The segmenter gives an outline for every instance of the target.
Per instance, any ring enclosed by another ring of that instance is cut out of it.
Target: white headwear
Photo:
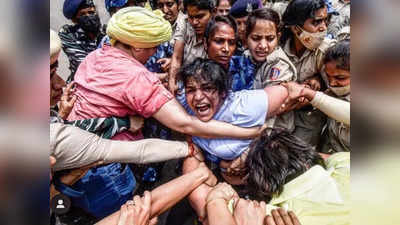
[[[61,41],[58,35],[55,31],[50,29],[50,58],[52,62],[54,58],[54,62],[57,59],[59,54],[61,50]]]

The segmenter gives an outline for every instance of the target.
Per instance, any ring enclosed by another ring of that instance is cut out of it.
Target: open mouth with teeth
[[[197,115],[200,117],[205,117],[209,116],[209,115],[211,112],[211,104],[199,104],[195,106],[195,110]]]

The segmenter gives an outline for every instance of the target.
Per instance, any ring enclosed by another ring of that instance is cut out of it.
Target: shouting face
[[[186,83],[185,88],[186,99],[191,109],[195,114],[195,116],[201,120],[201,121],[206,122],[212,119],[215,114],[219,109],[223,101],[217,89],[214,85],[209,82],[203,80],[197,81],[193,78],[189,78]]]

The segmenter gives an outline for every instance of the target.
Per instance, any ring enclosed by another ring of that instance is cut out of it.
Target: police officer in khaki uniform
[[[325,153],[331,154],[344,151],[350,151],[350,40],[343,40],[334,46],[328,49],[324,61],[323,78],[328,87],[325,93],[318,91],[314,91],[303,84],[299,84],[295,82],[283,83],[282,85],[288,88],[289,96],[285,103],[298,102],[304,100],[299,100],[300,97],[304,97],[310,102],[313,107],[318,108],[322,112],[328,116],[327,123],[323,135],[322,141],[318,147],[318,151]]]
[[[339,42],[334,46],[327,50],[324,62],[324,72],[323,76],[329,88],[327,94],[345,101],[350,102],[350,40],[345,40]],[[350,151],[350,125],[336,120],[332,118],[328,118],[321,145],[320,152],[333,154],[332,153],[344,151]]]
[[[297,70],[297,82],[309,85],[313,90],[321,90],[321,73],[323,65],[323,60],[327,49],[335,43],[335,40],[327,39],[328,11],[324,0],[292,0],[289,4],[282,18],[284,24],[284,28],[281,40],[281,45],[284,51],[295,66]],[[308,104],[302,103],[293,104],[285,106],[284,112],[295,110],[295,127],[294,134],[313,146],[317,146],[320,138],[321,132],[326,120],[326,116],[321,112]]]

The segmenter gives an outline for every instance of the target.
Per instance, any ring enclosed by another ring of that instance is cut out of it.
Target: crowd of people
[[[52,208],[52,224],[98,224],[103,225],[144,224],[305,225],[350,224],[349,188],[350,170],[350,0],[299,0],[277,1],[243,0],[105,0],[106,9],[111,16],[107,24],[102,25],[93,0],[64,0],[63,15],[72,22],[62,26],[58,32],[50,29],[50,160],[51,172],[50,199],[68,198],[72,205],[67,212],[57,213]],[[58,60],[62,50],[68,56],[70,73],[66,81],[57,74]],[[168,162],[175,162],[176,176],[167,182],[161,181]],[[168,214],[161,222],[157,217]]]

